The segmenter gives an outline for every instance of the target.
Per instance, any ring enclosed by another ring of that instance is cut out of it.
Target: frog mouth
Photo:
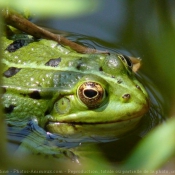
[[[130,133],[130,131],[135,129],[140,120],[141,117],[134,117],[136,118],[125,120],[114,121],[108,122],[89,123],[81,122],[66,122],[52,121],[48,121],[45,126],[45,129],[47,132],[55,134],[60,135],[67,138],[76,138],[74,139],[81,138],[100,138],[117,139],[127,134],[128,133]]]
[[[114,137],[122,135],[127,132],[131,130],[136,127],[142,117],[137,117],[130,119],[126,120],[122,120],[107,122],[88,123],[82,122],[66,122],[52,121],[48,121],[45,126],[45,130],[48,132],[56,134],[60,134],[67,137],[67,136],[92,135],[90,136],[95,135],[102,137],[104,136],[109,137]]]
[[[73,126],[76,125],[94,125],[103,124],[118,123],[128,121],[129,122],[134,119],[137,118],[141,118],[141,116],[137,116],[139,117],[136,117],[124,120],[109,121],[105,122],[73,122],[59,121],[48,121],[45,126],[49,125],[58,124],[56,125],[64,124],[68,124]]]
[[[125,132],[132,129],[137,125],[144,115],[144,114],[148,112],[150,104],[148,99],[147,101],[146,99],[145,106],[144,104],[140,110],[140,108],[136,111],[133,113],[129,113],[126,115],[122,117],[117,119],[113,118],[113,120],[109,121],[98,121],[94,122],[91,120],[89,120],[89,116],[83,114],[86,114],[82,112],[78,115],[82,117],[77,118],[77,115],[73,114],[71,114],[65,117],[61,117],[57,121],[57,119],[53,117],[47,118],[47,120],[44,125],[44,129],[49,132],[54,133],[56,133],[66,135],[74,135],[74,133],[78,134],[79,133],[95,133],[99,136],[99,132],[106,134],[104,132],[121,133]],[[84,119],[84,121],[77,121],[81,119]],[[93,119],[94,121],[94,118],[90,118]]]
[[[73,125],[71,126],[78,125],[93,125],[108,124],[118,123],[127,122],[132,122],[132,120],[136,120],[141,119],[146,112],[144,111],[148,111],[149,107],[149,102],[147,108],[143,108],[145,109],[139,113],[137,112],[135,116],[133,117],[132,117],[125,119],[120,119],[109,121],[107,121],[103,122],[105,121],[92,122],[88,122],[74,121],[64,120],[58,121],[60,120],[54,120],[53,118],[49,118],[46,122],[45,125],[46,129],[48,125],[58,125],[58,126],[62,124]],[[133,113],[132,115],[134,115]]]

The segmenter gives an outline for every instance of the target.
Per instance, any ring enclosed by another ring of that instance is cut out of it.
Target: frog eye
[[[102,86],[98,83],[94,82],[92,82],[88,81],[90,82],[85,82],[81,85],[80,86],[78,89],[77,93],[80,100],[89,108],[96,108],[102,103],[105,96],[105,91]]]
[[[133,65],[132,62],[128,56],[124,55],[120,55],[119,57],[130,70],[132,70]]]

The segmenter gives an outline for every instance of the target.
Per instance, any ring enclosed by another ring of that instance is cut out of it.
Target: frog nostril
[[[140,90],[141,90],[140,86],[138,85],[136,85],[136,88]]]
[[[118,79],[117,82],[119,84],[121,84],[123,81],[120,79]]]
[[[123,99],[128,100],[130,98],[130,94],[124,94],[122,97]]]

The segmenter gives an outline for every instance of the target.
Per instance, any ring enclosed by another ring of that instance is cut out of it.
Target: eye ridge
[[[133,67],[132,61],[131,60],[128,56],[124,55],[120,55],[120,59],[127,64],[128,67],[131,68]]]
[[[129,57],[125,55],[123,55],[124,58],[128,66],[131,67],[133,66],[131,61]]]

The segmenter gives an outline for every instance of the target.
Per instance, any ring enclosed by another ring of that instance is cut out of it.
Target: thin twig
[[[6,24],[9,25],[10,25],[18,29],[39,39],[42,38],[53,40],[57,42],[62,45],[69,46],[69,47],[77,52],[82,53],[90,53],[88,54],[97,53],[102,53],[107,54],[110,52],[106,51],[102,51],[86,47],[78,44],[67,39],[60,35],[56,34],[53,33],[47,30],[40,27],[29,21],[21,15],[14,11],[10,9],[7,8],[2,10],[2,15]],[[133,71],[136,72],[140,67],[140,60],[136,58],[130,57],[131,60],[133,64]]]
[[[68,46],[72,49],[80,53],[109,53],[106,51],[101,51],[83,46],[69,40],[60,35],[55,34],[38,26],[33,23],[29,21],[21,15],[16,12],[11,10],[7,8],[2,10],[2,15],[7,25],[10,25],[20,30],[37,38],[43,38],[53,40],[57,42],[62,45]]]

